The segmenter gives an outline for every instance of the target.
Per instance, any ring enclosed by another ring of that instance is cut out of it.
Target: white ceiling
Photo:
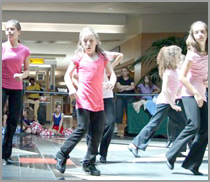
[[[162,30],[157,25],[156,28],[149,28],[157,23],[156,18],[169,17],[168,23],[171,22],[170,17],[179,16],[180,21],[180,25],[175,23],[174,27],[180,27],[175,31],[183,31],[188,30],[189,23],[183,22],[181,17],[187,20],[192,19],[198,15],[208,15],[208,4],[199,2],[134,2],[69,2],[47,2],[26,3],[14,2],[2,2],[2,22],[5,22],[10,19],[18,19],[22,26],[21,42],[30,48],[33,57],[43,57],[47,59],[57,61],[57,66],[56,71],[60,71],[60,73],[64,73],[69,63],[69,59],[73,54],[77,44],[79,32],[83,26],[93,26],[99,34],[104,49],[109,50],[113,49],[132,37],[137,35],[143,32],[156,31]],[[166,25],[165,31],[173,31],[168,28],[172,27]],[[6,40],[3,33],[3,40]],[[2,27],[4,29],[4,23]]]

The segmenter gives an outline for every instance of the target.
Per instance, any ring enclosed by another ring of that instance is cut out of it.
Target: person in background
[[[159,88],[154,84],[153,84],[149,75],[146,75],[143,80],[144,80],[142,84],[141,82],[138,86],[137,84],[137,93],[144,94],[146,94],[140,97],[142,98],[139,99],[148,100],[152,100],[153,95],[152,97],[152,95],[145,95],[147,94],[156,94],[160,92],[160,88]]]
[[[27,102],[30,104],[33,104],[34,106],[34,114],[35,118],[34,118],[36,122],[38,119],[38,111],[40,102],[39,100],[40,96],[39,93],[28,93],[26,94],[28,99],[27,98]],[[26,90],[29,91],[40,91],[40,85],[36,83],[34,78],[30,78],[29,80],[30,84],[31,85],[27,86]]]
[[[134,100],[134,96],[129,96],[129,94],[134,94],[135,92],[135,86],[134,79],[130,76],[129,75],[129,71],[127,67],[123,67],[121,70],[122,76],[118,77],[116,85],[118,95],[119,94],[128,94],[128,96],[118,96],[117,95],[115,104],[116,112],[116,117],[115,121],[117,125],[117,127],[118,129],[118,125],[122,123],[123,122],[123,118],[124,110],[126,111],[126,118],[127,116],[127,110],[128,104],[132,103]]]

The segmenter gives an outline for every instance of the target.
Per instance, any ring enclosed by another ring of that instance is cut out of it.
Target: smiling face
[[[86,33],[85,31],[81,37],[81,44],[84,49],[84,50],[89,56],[93,56],[95,53],[97,42],[96,38],[92,32],[90,31],[86,31]]]
[[[18,40],[19,36],[21,31],[17,29],[16,25],[14,23],[8,22],[7,24],[6,22],[5,33],[6,35],[8,40],[13,41]]]
[[[198,23],[194,25],[193,28],[193,36],[196,42],[200,44],[202,44],[206,42],[207,36],[207,32],[205,27],[202,23]]]

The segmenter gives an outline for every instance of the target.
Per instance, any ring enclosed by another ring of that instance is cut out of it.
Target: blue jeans
[[[132,103],[134,100],[132,97],[127,98],[121,97],[120,96],[116,98],[115,109],[116,107],[116,120],[115,120],[117,124],[121,124],[123,120],[123,115],[125,109],[126,111],[126,118],[127,116],[127,110],[128,104]]]
[[[12,152],[12,143],[13,137],[15,133],[17,125],[21,118],[22,104],[23,103],[22,101],[23,91],[21,90],[14,90],[2,88],[2,110],[4,107],[7,99],[8,97],[9,112],[6,125],[5,132],[2,144],[2,158],[6,159],[10,157]]]

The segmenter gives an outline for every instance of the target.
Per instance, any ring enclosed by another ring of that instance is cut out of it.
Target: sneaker
[[[6,163],[6,165],[11,165],[16,163],[18,162],[14,162],[11,158],[12,157],[7,157],[9,158],[3,158]]]
[[[83,164],[83,171],[87,173],[89,173],[94,176],[100,176],[100,172],[95,166],[95,164]]]
[[[140,158],[140,155],[138,153],[138,149],[135,145],[131,143],[128,147],[128,148],[136,158]]]
[[[60,173],[64,173],[66,168],[66,163],[67,159],[58,157],[58,155],[56,155],[55,160],[57,160],[56,167],[56,168]]]
[[[106,156],[101,156],[100,159],[100,163],[106,163]]]

